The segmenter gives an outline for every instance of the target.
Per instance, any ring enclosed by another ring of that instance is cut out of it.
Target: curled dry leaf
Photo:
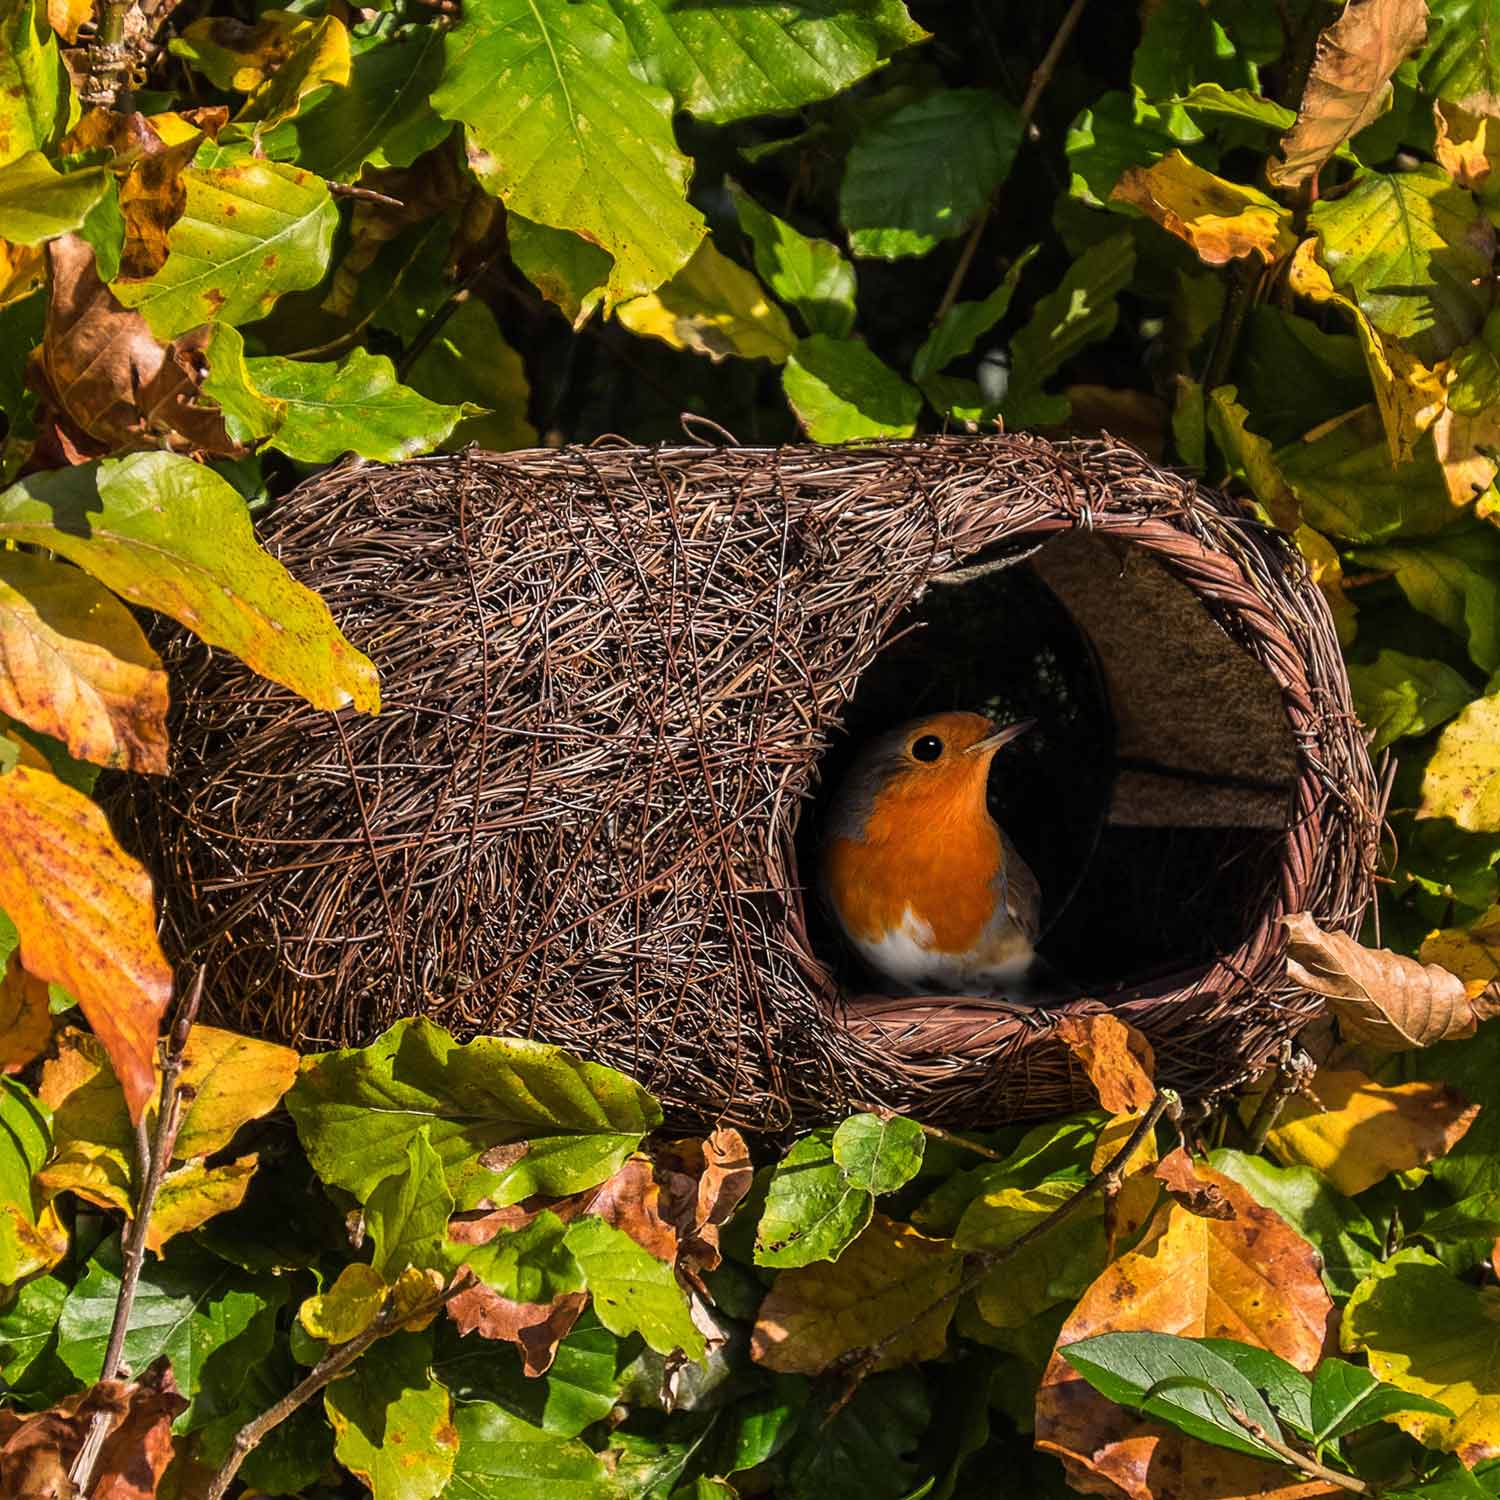
[[[477,1333],[482,1338],[511,1341],[521,1354],[525,1375],[533,1377],[545,1374],[553,1362],[558,1344],[571,1331],[588,1299],[587,1292],[564,1293],[549,1303],[533,1303],[511,1300],[481,1284],[459,1293],[448,1303],[448,1312],[461,1334]]]
[[[753,1167],[747,1145],[738,1131],[722,1126],[705,1139],[692,1138],[666,1143],[657,1154],[657,1171],[665,1196],[664,1212],[679,1234],[677,1265],[680,1273],[695,1281],[701,1271],[711,1271],[720,1264],[719,1233],[752,1185]]]
[[[1220,1191],[1235,1217],[1206,1220],[1173,1203],[1158,1217],[1141,1245],[1106,1267],[1073,1310],[1058,1337],[1058,1347],[1109,1331],[1149,1330],[1191,1337],[1224,1337],[1265,1347],[1305,1371],[1314,1367],[1323,1351],[1332,1303],[1321,1282],[1318,1253],[1273,1212],[1258,1205],[1235,1181],[1202,1167],[1200,1178]],[[1286,1485],[1286,1472],[1183,1436],[1139,1417],[1095,1392],[1055,1351],[1039,1388],[1036,1407],[1036,1446],[1061,1458],[1075,1489],[1139,1500],[1186,1500],[1273,1495],[1279,1500],[1326,1494],[1326,1486]]]
[[[1288,977],[1295,983],[1326,998],[1346,1035],[1385,1051],[1401,1051],[1472,1035],[1478,1022],[1493,1012],[1494,1002],[1483,995],[1484,985],[1473,986],[1437,963],[1423,963],[1387,950],[1370,950],[1345,934],[1323,932],[1305,912],[1282,919],[1288,934]]]
[[[1174,1201],[1190,1213],[1202,1218],[1223,1220],[1232,1219],[1235,1214],[1234,1208],[1218,1184],[1204,1178],[1180,1145],[1162,1159],[1153,1174]]]
[[[201,355],[208,329],[193,330],[167,345],[157,341],[141,314],[124,308],[96,274],[93,249],[79,235],[65,235],[48,243],[47,254],[51,279],[43,342],[32,372],[47,403],[44,420],[52,425],[57,447],[73,462],[92,456],[165,446],[223,456],[241,455],[243,448],[228,437],[219,408],[200,395],[205,366]]]
[[[1281,138],[1282,161],[1270,164],[1267,175],[1276,187],[1298,187],[1314,176],[1341,145],[1376,118],[1387,107],[1392,73],[1425,39],[1427,10],[1424,0],[1349,0],[1339,18],[1320,34],[1294,127]]]
[[[1109,1014],[1102,1013],[1063,1020],[1055,1031],[1084,1069],[1104,1109],[1114,1115],[1147,1108],[1155,1097],[1154,1073],[1155,1057],[1150,1042],[1134,1027]]]
[[[1254,253],[1269,261],[1290,253],[1296,244],[1288,211],[1257,189],[1216,176],[1175,151],[1148,167],[1132,167],[1120,177],[1110,197],[1133,206],[1172,234],[1188,243],[1205,263],[1217,266]]]
[[[47,985],[28,974],[21,964],[18,954],[13,952],[0,975],[0,1072],[13,1073],[26,1066],[47,1048],[52,1032]]]
[[[604,1183],[580,1197],[585,1200],[578,1211],[598,1216],[627,1234],[656,1259],[672,1265],[676,1259],[678,1239],[676,1232],[661,1213],[662,1191],[654,1176],[653,1165],[649,1158],[637,1155],[630,1158]]]

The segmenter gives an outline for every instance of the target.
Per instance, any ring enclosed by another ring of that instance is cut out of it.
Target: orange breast
[[[984,778],[978,766],[952,778],[898,778],[878,794],[862,839],[833,839],[825,855],[824,876],[828,892],[850,936],[873,942],[901,926],[909,909],[932,930],[927,947],[945,953],[968,953],[977,947],[995,910],[991,884],[1003,857],[998,833],[984,806]]]

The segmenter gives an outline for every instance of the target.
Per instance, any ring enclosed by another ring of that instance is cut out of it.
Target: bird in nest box
[[[822,836],[820,882],[823,895],[849,945],[896,993],[1021,994],[1036,967],[1041,897],[1037,879],[988,810],[986,792],[991,763],[999,749],[1032,727],[1031,720],[1001,728],[975,712],[948,712],[913,721],[874,738],[863,747],[831,803]]]

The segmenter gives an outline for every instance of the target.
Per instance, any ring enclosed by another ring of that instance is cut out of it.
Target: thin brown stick
[[[330,196],[380,204],[400,209],[406,206],[401,200],[367,187],[336,182],[326,183]]]
[[[973,1153],[994,1162],[1006,1161],[1006,1155],[940,1127],[915,1121],[925,1136]],[[862,1112],[872,1114],[883,1120],[897,1117],[900,1112],[874,1102],[851,1100],[852,1107]]]
[[[852,1367],[847,1389],[829,1410],[827,1421],[836,1416],[889,1348],[904,1335],[950,1301],[958,1301],[975,1290],[994,1271],[1077,1212],[1094,1194],[1118,1192],[1126,1165],[1168,1110],[1175,1115],[1181,1111],[1181,1102],[1174,1090],[1161,1089],[1136,1125],[1127,1141],[1103,1168],[1081,1186],[1075,1194],[1019,1238],[993,1251],[978,1251],[969,1257],[970,1269],[960,1281],[882,1339],[864,1350]]]
[[[489,269],[498,255],[496,250],[479,262],[462,280],[446,300],[436,308],[415,336],[397,363],[397,377],[404,380],[419,358],[462,304],[467,301],[474,287]]]
[[[1073,0],[1049,46],[1033,73],[1019,112],[1021,137],[1025,139],[1034,113],[1068,42],[1079,22],[1087,0]],[[934,324],[940,322],[953,305],[977,250],[980,239],[994,210],[996,200],[993,195],[973,224],[932,320]]]
[[[1220,1394],[1220,1398],[1231,1418],[1251,1436],[1274,1452],[1286,1462],[1307,1476],[1356,1494],[1370,1494],[1370,1486],[1358,1478],[1327,1467],[1310,1456],[1299,1452],[1274,1435],[1266,1431],[1263,1426],[1236,1408],[1234,1404]]]
[[[1302,1088],[1310,1073],[1306,1060],[1290,1052],[1278,1065],[1275,1076],[1262,1098],[1248,1127],[1248,1151],[1259,1154],[1264,1148],[1267,1140],[1288,1100]]]
[[[169,1037],[164,1058],[154,1136],[149,1141],[144,1109],[136,1125],[137,1191],[134,1214],[123,1241],[121,1283],[99,1380],[115,1380],[120,1372],[124,1346],[144,1261],[152,1212],[173,1153],[184,1112],[184,1103],[192,1094],[179,1086],[187,1040],[201,1003],[205,972],[200,966],[192,986],[181,1003]],[[69,1473],[76,1495],[87,1496],[110,1424],[111,1413],[101,1410],[95,1414]]]
[[[230,1450],[206,1491],[205,1500],[221,1500],[246,1458],[266,1436],[327,1385],[378,1340],[441,1310],[451,1299],[474,1284],[474,1274],[466,1269],[457,1274],[442,1290],[420,1304],[398,1314],[388,1302],[367,1328],[326,1355],[297,1386],[258,1416],[245,1424],[236,1434]]]

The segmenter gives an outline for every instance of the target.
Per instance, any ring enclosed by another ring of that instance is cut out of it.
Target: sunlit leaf
[[[877,1195],[896,1191],[917,1174],[922,1164],[926,1139],[919,1123],[901,1116],[883,1117],[871,1114],[858,1114],[843,1121],[834,1132],[832,1146],[833,1159],[851,1185]]]
[[[862,438],[911,436],[922,406],[921,395],[864,344],[853,340],[837,340],[821,334],[800,341],[787,357],[782,384],[790,405],[810,438],[816,442],[835,443]]]
[[[927,254],[943,240],[962,234],[1007,175],[1021,139],[1018,113],[996,93],[970,89],[941,89],[878,120],[860,133],[849,153],[839,197],[839,212],[855,255],[889,260]]]
[[[460,1405],[455,1418],[459,1447],[452,1480],[444,1493],[448,1500],[490,1500],[503,1495],[508,1500],[613,1500],[621,1493],[601,1457],[579,1440],[545,1431],[490,1401]]]
[[[446,1234],[448,1220],[453,1211],[453,1199],[444,1180],[442,1164],[424,1129],[417,1132],[407,1143],[405,1166],[380,1182],[365,1203],[365,1223],[374,1247],[372,1266],[387,1280],[393,1282],[406,1267],[446,1268],[451,1260]]]
[[[108,180],[103,168],[95,167],[62,174],[38,151],[31,151],[0,167],[0,219],[7,241],[30,246],[81,227],[107,190]]]
[[[1155,1053],[1149,1041],[1138,1029],[1109,1014],[1063,1019],[1057,1033],[1086,1074],[1103,1108],[1111,1114],[1142,1110],[1153,1101],[1156,1092],[1154,1083]]]
[[[297,114],[305,97],[328,85],[344,86],[349,80],[352,62],[350,38],[346,26],[337,16],[329,14],[314,19],[299,18],[308,29],[299,36],[295,49],[253,93],[236,116],[236,122],[253,122],[257,130],[267,130]]]
[[[47,984],[27,974],[13,948],[0,962],[0,1073],[14,1073],[26,1066],[41,1054],[51,1041],[52,1031]]]
[[[730,184],[739,222],[751,243],[756,271],[770,290],[799,313],[810,333],[846,338],[855,324],[856,277],[854,269],[834,243],[806,236],[765,209],[740,187]]]
[[[1484,832],[1500,831],[1500,694],[1493,694],[1473,700],[1443,731],[1424,772],[1419,817],[1451,819],[1459,828]]]
[[[43,545],[68,557],[131,602],[171,615],[210,643],[232,651],[262,675],[293,689],[318,707],[378,710],[379,694],[374,667],[339,633],[325,605],[258,546],[243,498],[212,470],[173,454],[152,453],[30,476],[0,495],[0,538]]]
[[[672,1268],[642,1249],[629,1235],[598,1218],[585,1217],[568,1226],[564,1242],[582,1270],[596,1314],[605,1327],[618,1334],[638,1332],[657,1353],[669,1354],[678,1349],[694,1360],[704,1353],[704,1339],[694,1322]]]
[[[1494,906],[1468,927],[1435,930],[1424,939],[1420,953],[1421,962],[1439,964],[1469,984],[1489,985],[1500,979],[1500,906]]]
[[[1172,234],[1188,243],[1206,264],[1217,265],[1255,253],[1265,262],[1290,253],[1295,243],[1289,212],[1257,189],[1220,178],[1195,164],[1176,150],[1148,167],[1131,167],[1113,189],[1112,199],[1135,207]]]
[[[1474,697],[1474,689],[1464,677],[1443,662],[1387,649],[1380,652],[1371,664],[1350,664],[1349,676],[1359,718],[1372,733],[1371,750],[1376,752],[1404,737],[1421,737],[1453,717]]]
[[[819,1260],[836,1260],[869,1222],[874,1209],[871,1193],[852,1184],[833,1158],[831,1133],[819,1130],[796,1142],[773,1172],[756,1235],[754,1255],[757,1264],[779,1268],[800,1267]]]
[[[1500,25],[1494,0],[1429,0],[1429,41],[1420,58],[1422,88],[1444,99],[1460,102],[1473,99],[1478,107],[1500,94]]]
[[[437,114],[465,125],[469,161],[484,187],[528,220],[581,234],[614,256],[606,293],[607,304],[653,290],[687,262],[705,233],[702,218],[685,200],[691,165],[675,148],[669,94],[635,76],[625,31],[615,16],[600,6],[579,6],[563,0],[472,0],[444,41],[444,73],[430,100]]]
[[[343,1266],[329,1289],[307,1299],[298,1310],[298,1318],[303,1327],[312,1337],[335,1345],[349,1341],[367,1328],[384,1306],[390,1294],[390,1286],[374,1267],[363,1262],[353,1262]]]
[[[148,1228],[146,1244],[150,1251],[160,1254],[164,1245],[177,1235],[197,1229],[217,1215],[235,1210],[243,1202],[252,1177],[259,1164],[259,1157],[254,1153],[210,1168],[197,1161],[169,1171],[164,1177]]]
[[[602,299],[613,257],[576,233],[537,224],[517,213],[509,213],[506,222],[508,245],[515,265],[549,301],[554,302],[575,329],[583,325]]]
[[[52,146],[65,125],[71,94],[56,39],[51,30],[44,0],[7,0],[0,12],[0,164],[6,164],[31,151],[45,150]]]

